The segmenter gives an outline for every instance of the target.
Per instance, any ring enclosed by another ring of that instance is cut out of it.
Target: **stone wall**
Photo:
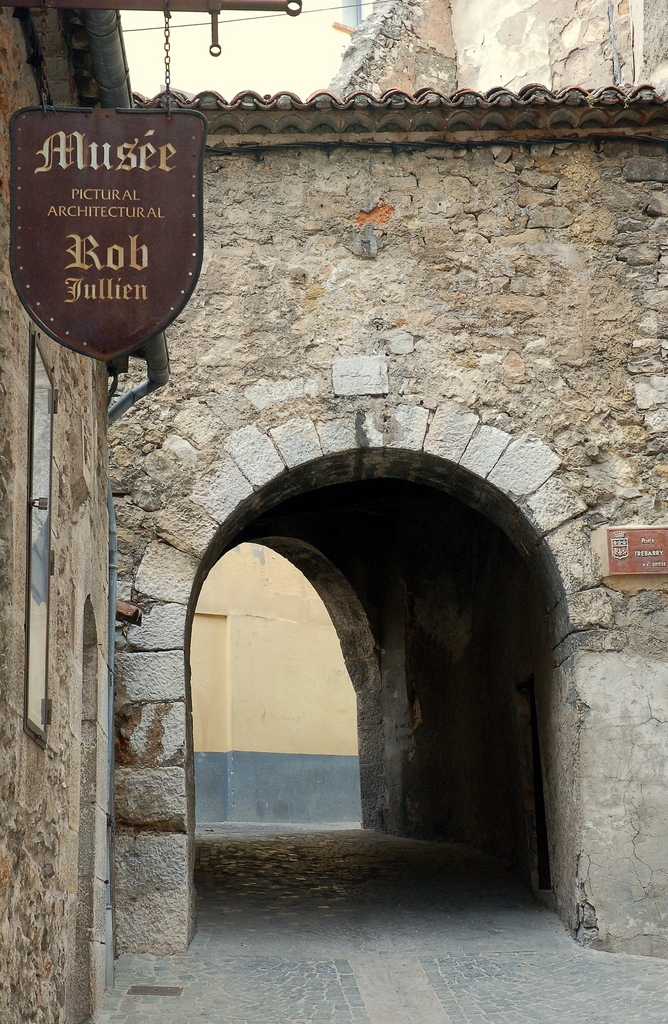
[[[54,456],[51,513],[54,571],[51,580],[50,648],[48,694],[53,706],[45,750],[23,731],[25,652],[28,391],[29,385],[29,322],[15,294],[9,271],[9,118],[14,109],[37,102],[37,92],[19,22],[8,9],[0,14],[0,237],[0,567],[0,1018],[6,1023],[83,1021],[99,1000],[104,982],[104,903],[106,808],[106,605],[107,547],[105,419],[106,373],[104,367],[75,355],[43,337],[39,343],[59,394],[59,410],[54,419]],[[68,61],[55,13],[49,16],[52,92],[56,101],[72,103]],[[85,977],[77,970],[83,956],[87,959]],[[80,823],[80,792],[87,804]]]
[[[208,566],[277,500],[364,474],[413,478],[449,491],[499,524],[526,559],[547,605],[552,650],[536,680],[541,731],[554,739],[544,769],[554,887],[559,911],[580,940],[611,948],[666,956],[662,831],[666,810],[659,774],[665,770],[668,613],[663,592],[627,596],[606,589],[588,537],[601,524],[666,519],[668,276],[664,272],[668,168],[663,145],[617,142],[573,144],[566,139],[555,144],[434,148],[420,152],[298,148],[208,157],[206,169],[206,255],[199,288],[171,335],[173,383],[138,407],[112,434],[114,487],[119,496],[124,586],[147,609],[146,626],[128,636],[121,731],[146,779],[179,769],[180,788],[169,807],[151,799],[129,822],[128,844],[156,844],[152,869],[130,878],[124,913],[136,899],[146,910],[128,923],[128,949],[144,928],[144,949],[163,949],[165,917],[151,909],[151,894],[174,884],[174,914],[182,913],[177,941],[185,945],[191,926],[188,898],[188,697],[183,665],[184,625]],[[183,854],[179,875],[156,877],[161,846]],[[148,735],[161,737],[153,758]],[[164,823],[178,815],[179,831]]]
[[[629,4],[628,0],[540,0],[530,3],[520,0],[493,3],[488,0],[428,0],[420,4],[412,1],[378,5],[354,33],[339,72],[331,84],[332,92],[342,97],[359,88],[373,90],[376,95],[392,87],[412,92],[428,86],[448,94],[459,88],[485,92],[498,86],[516,91],[534,82],[556,90],[574,85],[594,89],[608,84],[627,85],[648,81],[660,86],[666,77],[666,69],[658,70],[666,59],[665,0],[639,0]]]
[[[358,89],[369,89],[377,96],[389,89],[397,88],[412,93],[422,88],[437,88],[447,93],[453,92],[457,87],[457,75],[449,0],[395,0],[379,4],[354,33],[350,45],[345,51],[340,69],[330,87],[335,95],[343,97]]]

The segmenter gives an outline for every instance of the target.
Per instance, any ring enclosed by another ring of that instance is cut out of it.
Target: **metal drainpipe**
[[[106,489],[109,525],[108,614],[108,765],[105,942],[105,984],[108,989],[114,986],[113,878],[114,852],[114,700],[115,693],[114,676],[117,576],[118,571],[116,522],[110,481]],[[88,9],[82,12],[88,36],[94,76],[98,85],[101,106],[108,108],[129,108],[133,105],[128,66],[122,36],[120,15],[118,11]],[[140,354],[147,361],[147,380],[120,398],[109,411],[109,423],[115,422],[141,398],[167,383],[169,376],[169,360],[164,332],[144,344]]]

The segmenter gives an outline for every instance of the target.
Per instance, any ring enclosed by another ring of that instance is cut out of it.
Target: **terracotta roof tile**
[[[640,86],[630,89],[609,86],[594,90],[571,87],[554,92],[539,84],[530,84],[515,93],[497,87],[484,94],[463,88],[448,96],[428,87],[413,94],[391,89],[378,97],[359,90],[341,99],[327,91],[317,91],[304,101],[291,91],[264,96],[252,91],[239,92],[229,103],[216,92],[205,91],[190,99],[178,93],[173,93],[173,103],[179,107],[199,110],[206,114],[213,134],[232,135],[373,134],[451,134],[457,138],[473,133],[516,135],[520,138],[530,138],[538,133],[559,135],[612,133],[633,134],[639,131],[662,138],[668,135],[668,103],[650,86]],[[135,95],[136,106],[146,108],[166,106],[166,97],[163,93],[151,99]]]

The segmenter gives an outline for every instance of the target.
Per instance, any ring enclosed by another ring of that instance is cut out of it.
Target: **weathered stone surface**
[[[317,429],[323,454],[328,454],[353,450],[358,446],[356,431],[355,419],[352,415],[348,417],[328,420],[317,423]]]
[[[385,344],[387,352],[394,355],[407,354],[411,353],[415,347],[413,335],[402,329],[396,328],[388,331],[382,332],[377,336],[377,340]]]
[[[632,182],[643,182],[647,181],[668,182],[668,162],[665,158],[651,157],[636,157],[629,160],[624,164],[623,171],[623,175],[626,180]]]
[[[629,901],[643,903],[643,920],[661,920],[665,905],[665,844],[667,837],[668,803],[665,784],[668,719],[668,666],[664,660],[629,651],[623,652],[584,652],[576,656],[574,684],[585,711],[579,738],[583,798],[589,810],[583,829],[583,842],[587,855],[581,869],[586,889],[598,916],[599,942],[606,948],[622,951],[634,948],[633,923],[628,914]],[[642,946],[646,953],[665,955],[666,924],[652,928],[653,939]]]
[[[186,950],[193,928],[193,908],[190,888],[188,842],[187,836],[177,833],[164,833],[119,829],[116,839],[117,933],[117,954],[148,952],[158,955],[176,954]]]
[[[203,507],[218,523],[223,522],[238,504],[253,493],[253,488],[236,464],[230,459],[224,459],[221,465],[214,469],[213,473],[199,480],[192,493],[192,500]]]
[[[262,486],[283,470],[285,466],[268,436],[260,431],[257,426],[251,425],[237,430],[228,437],[225,443],[225,448],[235,461],[245,477],[256,487]]]
[[[117,685],[131,702],[151,701],[180,700],[185,698],[184,658],[182,651],[150,651],[152,652],[119,653],[116,659],[116,675]]]
[[[573,215],[567,208],[561,207],[544,207],[533,210],[530,214],[529,219],[529,228],[564,228],[570,226],[574,220]]]
[[[115,807],[117,822],[122,826],[128,825],[162,829],[174,832],[185,832],[187,810],[186,797],[186,778],[184,769],[180,767],[168,767],[156,769],[141,769],[119,768],[115,774]]]
[[[470,439],[460,460],[460,465],[481,477],[485,478],[494,467],[512,439],[511,435],[499,429],[483,424],[478,431]]]
[[[647,380],[638,380],[634,381],[634,387],[637,407],[641,410],[650,409],[658,405],[662,405],[668,402],[668,376],[661,376],[653,375]]]
[[[531,520],[540,532],[544,534],[558,527],[568,520],[586,511],[587,506],[580,498],[561,481],[557,479],[549,479],[527,499],[524,505]]]
[[[193,399],[186,403],[174,420],[174,424],[177,434],[185,438],[198,448],[213,444],[220,437],[223,430],[223,424],[210,410],[203,400]]]
[[[301,378],[272,380],[262,379],[245,389],[244,393],[256,410],[261,411],[271,406],[306,396],[315,397],[318,392],[318,378],[306,378]]]
[[[668,435],[668,409],[662,408],[646,413],[644,419],[645,427],[650,434],[659,434]]]
[[[429,410],[421,406],[414,406],[400,405],[394,411],[386,426],[386,447],[421,451],[429,417]]]
[[[139,593],[158,600],[184,604],[188,602],[198,562],[195,558],[164,543],[152,542],[148,546],[138,569],[136,579],[136,588]]]
[[[488,477],[489,481],[506,493],[519,497],[527,495],[534,491],[544,483],[560,465],[560,458],[538,438],[530,436],[523,436],[512,442]]]
[[[611,626],[614,621],[614,608],[610,592],[601,586],[571,595],[568,603],[569,615],[572,628],[578,630],[585,630],[597,627],[606,628]]]
[[[117,762],[126,767],[154,768],[168,766],[183,766],[185,762],[186,729],[185,724],[185,705],[182,701],[173,703],[153,703],[131,706],[125,705],[123,709],[124,718],[119,731],[119,743],[117,751]]]
[[[208,545],[215,535],[217,527],[216,521],[204,512],[200,506],[187,499],[173,502],[161,509],[156,517],[156,531],[160,539],[179,550],[197,555]]]
[[[275,428],[271,431],[271,435],[286,464],[290,468],[319,457],[323,454],[318,435],[311,420],[294,418]]]
[[[144,612],[141,626],[130,626],[128,633],[128,643],[134,649],[144,651],[154,651],[171,650],[183,648],[186,613],[185,605],[169,603],[170,604],[156,604],[149,612]]]
[[[375,356],[357,356],[335,360],[332,365],[332,385],[335,395],[345,396],[368,395],[372,396],[387,394],[389,387],[386,361],[383,357]]]
[[[478,423],[477,414],[466,411],[454,402],[447,402],[437,408],[430,426],[424,446],[424,451],[455,462],[460,460]]]
[[[591,588],[600,584],[602,567],[599,559],[592,549],[588,534],[580,521],[571,521],[553,531],[543,542],[547,544],[559,572],[564,590],[568,595],[583,589]]]

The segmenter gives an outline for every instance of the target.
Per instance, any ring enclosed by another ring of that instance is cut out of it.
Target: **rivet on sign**
[[[193,233],[193,237],[196,237],[196,233]]]
[[[28,288],[29,290],[30,286],[28,283],[26,286],[27,290]]]
[[[181,290],[181,294],[185,294],[184,290]]]
[[[64,332],[67,334],[65,335],[69,335],[70,332],[68,331]]]
[[[50,318],[50,321],[53,322],[54,318]]]
[[[193,276],[192,272],[189,272],[189,276]]]
[[[172,305],[170,308],[171,311],[174,311],[174,307]]]
[[[196,255],[196,253],[192,253],[192,256],[195,257]]]
[[[37,302],[36,305],[39,306],[42,304],[39,302]]]
[[[196,215],[194,212],[192,215],[193,219]]]

